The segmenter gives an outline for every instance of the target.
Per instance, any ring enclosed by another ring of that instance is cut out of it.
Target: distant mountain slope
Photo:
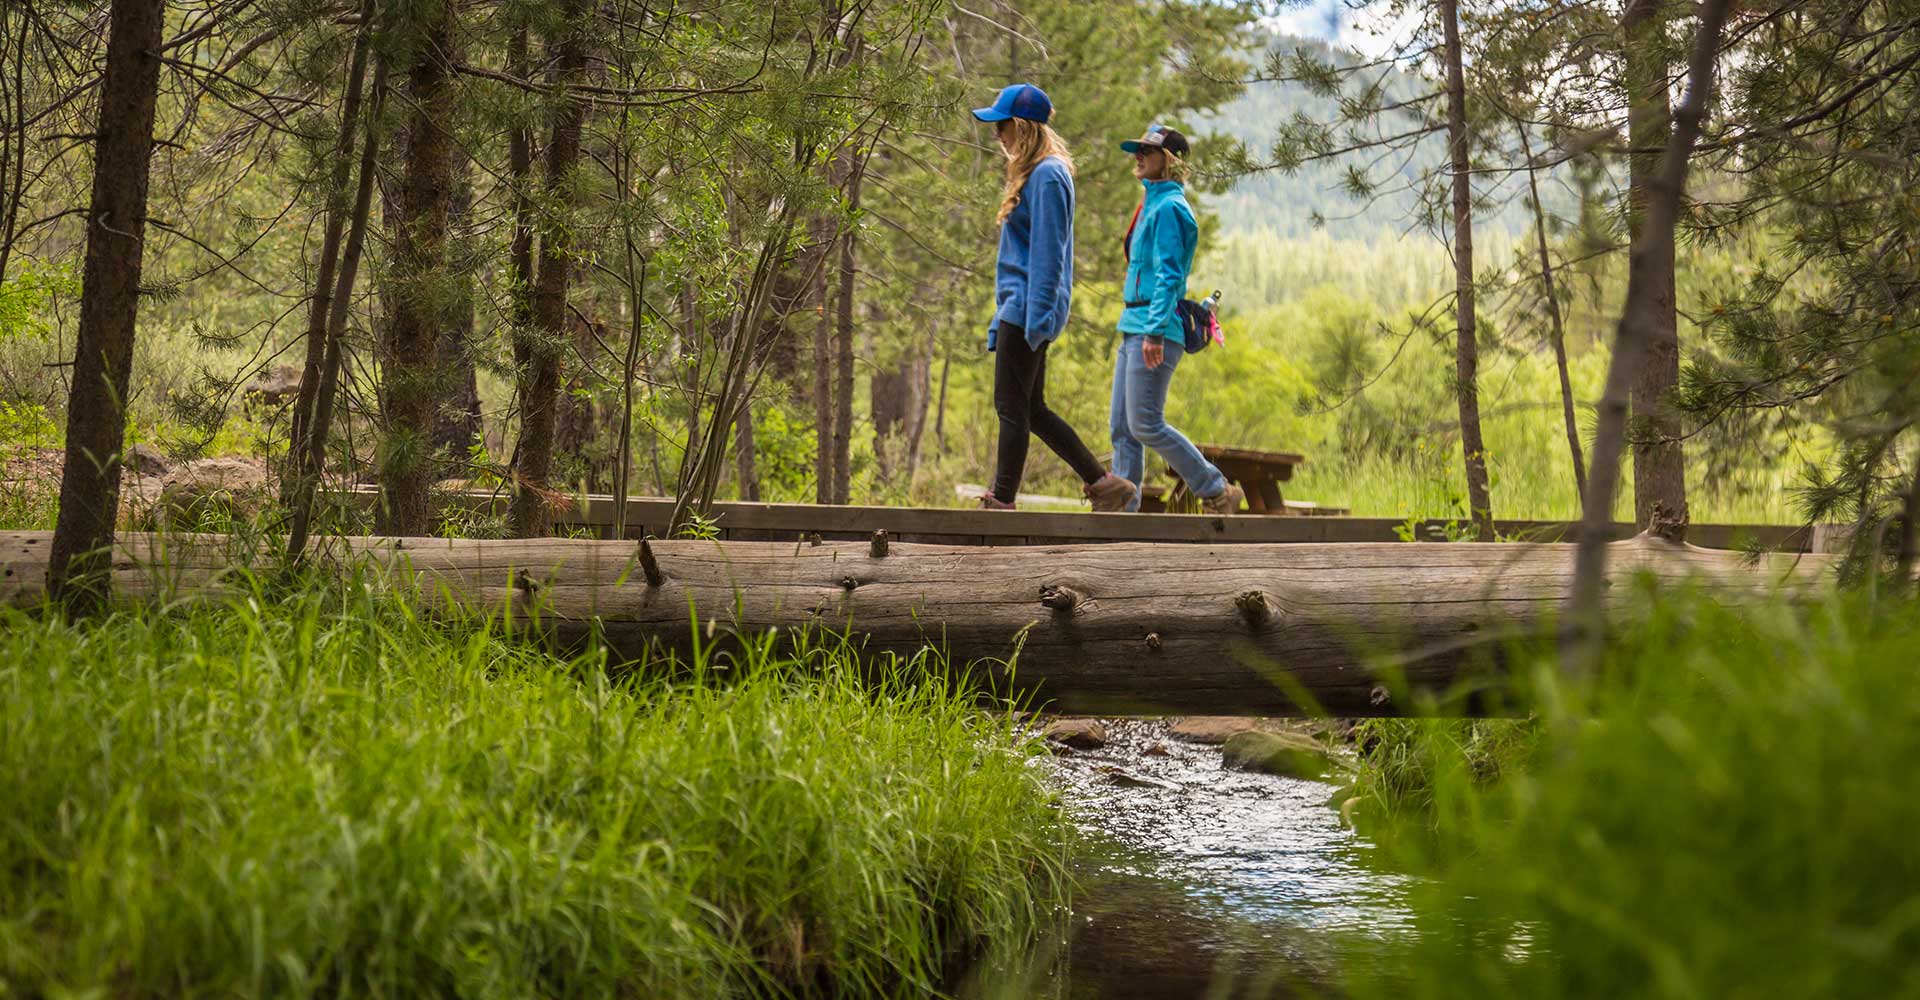
[[[1203,203],[1218,219],[1224,234],[1270,232],[1286,237],[1302,237],[1314,231],[1314,214],[1323,216],[1325,233],[1339,239],[1369,240],[1394,237],[1419,222],[1419,177],[1446,158],[1444,134],[1428,136],[1410,156],[1404,153],[1383,160],[1370,153],[1309,163],[1292,174],[1271,170],[1244,176],[1227,192],[1208,195]],[[1210,132],[1240,140],[1260,160],[1265,160],[1282,124],[1299,116],[1318,122],[1333,122],[1339,115],[1338,99],[1316,95],[1298,83],[1256,83],[1243,96],[1193,123],[1201,135]],[[1315,39],[1262,35],[1253,42],[1257,50],[1289,52],[1303,48],[1322,60],[1351,65],[1359,57]],[[1516,197],[1496,212],[1476,217],[1476,224],[1519,233],[1531,224],[1524,204]],[[1379,192],[1370,204],[1353,198],[1343,189],[1349,169],[1364,169]],[[1432,85],[1412,75],[1396,72],[1385,86],[1390,95],[1403,99],[1430,89]]]

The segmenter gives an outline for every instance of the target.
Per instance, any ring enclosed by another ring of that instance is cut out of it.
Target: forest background
[[[1227,347],[1186,361],[1168,413],[1195,440],[1307,455],[1289,496],[1372,516],[1472,517],[1462,454],[1447,167],[1429,23],[1365,56],[1272,31],[1279,7],[1112,3],[937,4],[609,5],[591,25],[565,3],[216,3],[170,7],[157,148],[127,438],[176,458],[239,453],[279,467],[303,398],[274,388],[296,378],[329,223],[345,214],[347,137],[380,135],[364,280],[344,311],[340,421],[324,467],[332,480],[500,486],[564,505],[568,493],[616,492],[789,501],[954,505],[990,474],[995,423],[985,342],[1002,163],[987,131],[964,113],[1011,79],[1043,85],[1079,158],[1078,277],[1073,323],[1052,356],[1048,398],[1091,442],[1105,439],[1122,231],[1138,191],[1116,142],[1159,120],[1197,136],[1204,249],[1190,290],[1224,290]],[[1481,448],[1498,517],[1578,517],[1579,481],[1559,412],[1568,406],[1589,450],[1613,320],[1624,292],[1629,224],[1626,153],[1579,137],[1544,99],[1519,133],[1543,154],[1516,163],[1493,78],[1521,62],[1501,42],[1510,12],[1492,7],[1469,25],[1473,138]],[[79,303],[86,170],[80,101],[105,11],[12,6],[0,29],[13,43],[6,249],[0,260],[0,437],[16,455],[61,448]],[[1697,390],[1683,448],[1695,520],[1785,522],[1829,512],[1843,448],[1823,412],[1733,421],[1723,400]],[[1757,210],[1735,225],[1683,234],[1676,282],[1679,340],[1696,371],[1738,360],[1708,328],[1796,235]],[[416,132],[427,122],[451,145],[442,257],[420,274],[404,256]],[[1024,490],[1077,496],[1069,470],[1036,449]],[[442,104],[422,105],[417,74],[440,37],[449,45]],[[339,72],[362,37],[373,83],[355,109]],[[1364,132],[1408,112],[1426,116],[1410,141],[1380,142]],[[1740,184],[1725,163],[1696,165],[1696,191]],[[430,358],[409,357],[408,328],[439,326]],[[481,533],[539,530],[537,516],[461,529]],[[1390,32],[1419,12],[1396,5],[1375,20]],[[1543,293],[1537,244],[1559,284]],[[1566,386],[1558,385],[1554,341],[1565,343]],[[15,519],[52,523],[51,507]]]

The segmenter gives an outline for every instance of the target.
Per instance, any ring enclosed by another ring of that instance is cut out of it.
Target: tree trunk
[[[1915,466],[1903,498],[1901,521],[1901,532],[1896,553],[1895,584],[1903,590],[1913,585],[1913,575],[1916,559],[1920,557],[1920,447],[1916,447]],[[1880,554],[1875,553],[1876,561]]]
[[[1668,21],[1665,0],[1626,0],[1622,23],[1630,155],[1628,201],[1631,255],[1647,258],[1645,343],[1629,390],[1636,521],[1644,527],[1650,525],[1655,504],[1661,505],[1670,519],[1687,520],[1687,503],[1680,421],[1669,403],[1679,377],[1674,240],[1671,234],[1650,233],[1645,223],[1649,204],[1661,167],[1661,152],[1673,138],[1667,64],[1661,39]]]
[[[1664,281],[1661,262],[1672,258],[1675,229],[1691,153],[1698,138],[1714,82],[1715,60],[1729,0],[1705,0],[1690,60],[1689,86],[1677,117],[1673,138],[1663,154],[1658,174],[1653,178],[1643,226],[1645,238],[1637,238],[1630,255],[1629,281],[1601,402],[1579,540],[1576,577],[1568,616],[1572,625],[1562,667],[1576,672],[1590,666],[1604,634],[1605,612],[1603,601],[1608,548],[1602,537],[1618,487],[1620,459],[1627,419],[1629,386],[1641,363],[1650,334],[1659,322],[1658,292]]]
[[[735,444],[736,466],[740,500],[758,503],[762,498],[757,473],[757,455],[752,407],[750,403],[741,408],[735,427]]]
[[[552,202],[541,226],[539,264],[532,295],[531,329],[526,332],[528,363],[519,385],[521,430],[516,456],[515,494],[510,513],[510,530],[519,537],[543,536],[549,529],[549,481],[552,469],[561,368],[568,339],[567,302],[571,248],[572,175],[580,152],[585,103],[563,96],[564,105],[554,125],[546,153],[545,186]],[[568,32],[557,47],[555,75],[563,95],[583,78],[586,65],[583,4],[574,0],[567,16]]]
[[[342,240],[350,211],[347,200],[354,162],[353,152],[362,101],[373,28],[374,0],[362,0],[341,109],[341,116],[323,210],[324,224],[305,333],[305,358],[291,417],[287,463],[282,473],[281,492],[282,504],[292,504],[303,482],[301,454],[307,442],[326,357],[326,333],[333,300]]]
[[[863,160],[851,164],[847,195],[851,216],[842,238],[840,259],[835,346],[835,409],[833,429],[834,462],[833,502],[838,504],[850,503],[851,458],[854,382],[854,289],[857,260],[857,220],[865,164]]]
[[[454,313],[438,344],[436,365],[448,389],[436,413],[431,445],[441,464],[440,475],[456,475],[466,467],[472,447],[479,439],[481,411],[473,351],[476,319],[471,275],[464,272],[458,277],[462,287]],[[463,151],[458,151],[454,170],[455,184],[449,214],[451,229],[462,234],[472,225],[471,213],[473,198],[469,156]]]
[[[1527,176],[1532,207],[1534,211],[1541,280],[1551,326],[1550,334],[1560,386],[1564,423],[1576,485],[1576,498],[1584,495],[1586,482],[1585,469],[1568,366],[1563,319],[1558,302],[1558,293],[1548,244],[1547,219],[1539,194],[1536,168],[1525,123],[1516,122],[1527,164]]]
[[[825,223],[816,222],[813,234],[815,245],[823,248],[822,265],[810,279],[817,289],[815,299],[819,304],[818,321],[814,327],[813,346],[813,390],[816,443],[815,458],[816,504],[833,504],[833,429],[835,425],[832,386],[832,326],[824,250],[833,236]]]
[[[161,41],[165,0],[113,0],[104,75],[101,87],[79,325],[68,412],[67,438],[58,512],[46,577],[50,594],[77,614],[93,614],[105,605],[111,581],[107,577],[119,500],[126,403],[136,332]]]
[[[1446,46],[1448,85],[1448,128],[1452,175],[1453,247],[1456,278],[1456,390],[1469,503],[1478,541],[1490,542],[1494,540],[1492,510],[1477,395],[1477,338],[1473,278],[1471,182],[1462,55],[1458,27],[1457,0],[1440,0]]]
[[[936,344],[935,329],[930,326],[923,351],[912,363],[910,390],[913,399],[908,433],[906,472],[907,481],[910,486],[917,473],[931,400],[931,367]]]
[[[387,70],[383,59],[378,63],[372,86],[374,103],[365,118],[358,179],[350,226],[338,272],[327,326],[324,332],[325,346],[315,396],[304,437],[295,437],[293,463],[298,480],[292,497],[287,552],[291,561],[301,560],[312,519],[315,491],[325,466],[325,457],[337,390],[347,318],[351,310],[352,295],[363,251],[378,168],[380,121],[385,98]]]
[[[1564,607],[1575,553],[1565,544],[1410,545],[1404,544],[957,546],[894,544],[878,559],[867,542],[799,546],[777,542],[653,541],[642,551],[628,541],[335,539],[331,551],[412,572],[428,614],[455,600],[470,614],[513,614],[515,632],[573,647],[598,636],[626,663],[663,650],[737,649],[737,639],[833,630],[851,633],[868,662],[883,670],[887,653],[908,659],[932,648],[927,669],[950,665],[1009,694],[1027,693],[1056,710],[1091,713],[1282,715],[1300,713],[1306,696],[1336,717],[1418,712],[1418,700],[1380,668],[1397,668],[1417,690],[1439,690],[1504,657],[1519,641],[1544,635]],[[1695,582],[1727,600],[1753,599],[1826,581],[1834,557],[1782,552],[1754,562],[1743,552],[1700,549],[1643,535],[1608,546],[1619,579],[1646,572],[1668,583]],[[232,543],[219,535],[172,539],[134,533],[121,540],[115,578],[129,597],[172,597],[219,588]],[[36,569],[44,532],[0,532],[0,564]],[[0,581],[0,599],[21,606],[39,600],[29,572]],[[1624,609],[1631,588],[1613,589]],[[1480,711],[1516,708],[1482,703]]]
[[[26,189],[24,168],[29,130],[25,102],[25,69],[28,36],[33,26],[31,19],[23,15],[15,53],[11,60],[13,72],[10,80],[0,67],[0,286],[4,286],[17,233],[19,209]],[[0,56],[5,56],[9,45],[14,43],[11,31],[13,5],[0,5]]]
[[[447,269],[447,232],[452,190],[453,142],[451,133],[458,95],[450,80],[449,56],[456,42],[453,0],[424,0],[418,7],[419,18],[407,90],[412,113],[407,132],[404,176],[398,201],[399,217],[392,251],[394,290],[385,364],[385,427],[380,462],[383,492],[382,529],[393,535],[426,535],[431,528],[428,492],[435,465],[430,440],[442,382],[435,370],[440,334],[449,317],[435,290]]]
[[[949,382],[951,367],[951,350],[942,356],[937,405],[935,413],[935,442],[940,453],[944,455],[947,450],[945,430],[945,419],[947,408]]]

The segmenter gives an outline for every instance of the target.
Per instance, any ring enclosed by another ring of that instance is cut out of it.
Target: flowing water
[[[1064,805],[1084,835],[1074,858],[1074,905],[1055,934],[1023,959],[985,967],[961,994],[972,997],[1265,997],[1324,996],[1333,992],[1335,940],[1350,960],[1356,949],[1408,932],[1407,878],[1368,866],[1366,841],[1344,827],[1327,801],[1334,785],[1228,769],[1218,748],[1170,739],[1166,723],[1155,720],[1108,721],[1109,744],[1100,749],[1063,754],[1041,763],[1061,789]]]

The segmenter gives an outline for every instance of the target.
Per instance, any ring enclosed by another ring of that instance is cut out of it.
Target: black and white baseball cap
[[[1138,139],[1124,141],[1119,145],[1124,152],[1132,154],[1151,149],[1160,149],[1178,156],[1187,156],[1190,150],[1189,142],[1183,134],[1176,130],[1166,126],[1154,124]]]

